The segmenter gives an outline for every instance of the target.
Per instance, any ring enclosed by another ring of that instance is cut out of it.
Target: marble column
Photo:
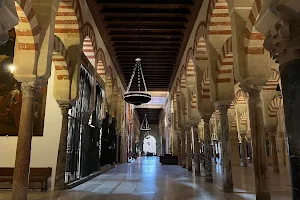
[[[270,125],[266,127],[266,132],[268,133],[269,137],[269,139],[270,145],[269,145],[271,149],[270,148],[271,154],[270,152],[271,160],[271,165],[273,166],[273,170],[275,173],[279,173],[280,172],[279,168],[279,164],[277,150],[276,134],[277,130],[277,126],[270,126]]]
[[[58,150],[57,162],[56,169],[55,180],[55,184],[54,189],[57,190],[63,190],[65,186],[65,172],[66,166],[67,146],[68,126],[68,116],[69,104],[67,103],[65,104],[60,104],[61,111],[62,117],[62,122],[60,138]]]
[[[230,139],[231,152],[232,164],[232,165],[237,166],[241,165],[240,164],[239,146],[239,142],[238,139]]]
[[[241,133],[241,135],[240,133],[242,139],[241,143],[242,159],[243,167],[247,167],[248,166],[247,151],[247,145],[246,134]]]
[[[195,170],[195,174],[199,176],[201,175],[200,170],[200,147],[198,131],[198,124],[197,124],[193,126],[194,143],[194,156]]]
[[[251,137],[247,137],[248,145],[249,159],[249,163],[252,163],[253,161],[253,154],[252,145],[252,141]]]
[[[185,133],[183,130],[182,139],[182,147],[181,145],[182,149],[182,167],[185,168],[186,168],[186,154],[187,156],[186,151],[186,138]]]
[[[271,196],[269,190],[268,172],[267,167],[266,145],[265,134],[265,128],[263,123],[263,119],[262,104],[260,97],[261,87],[254,85],[247,85],[241,84],[240,86],[243,90],[249,94],[248,105],[250,122],[251,134],[253,149],[253,160],[255,180],[256,194],[256,200],[270,200]]]
[[[273,170],[275,173],[279,173],[280,172],[279,167],[278,157],[277,152],[276,137],[276,136],[274,133],[270,135],[271,146],[272,154],[273,168]]]
[[[300,105],[299,101],[300,97],[300,80],[299,76],[300,68],[299,69],[300,63],[300,59],[291,61],[281,65],[280,70],[282,87],[283,101],[284,105],[285,119],[286,135],[288,143],[288,151],[289,155],[288,155],[290,163],[291,178],[293,195],[293,200],[300,199],[300,138],[300,125],[299,121],[300,117]]]
[[[118,128],[116,131],[116,148],[115,146],[116,150],[116,163],[117,165],[120,161],[119,160],[119,155],[120,149],[119,148],[120,144],[119,146],[120,142],[120,140],[119,135],[120,137],[120,132]]]
[[[177,139],[178,143],[177,141],[178,149],[178,165],[180,165],[181,167],[182,163],[182,153],[181,144],[182,142],[180,136],[181,133],[180,132],[176,132],[177,136],[176,135]]]
[[[21,84],[22,96],[22,102],[19,128],[17,145],[16,152],[16,156],[14,172],[12,192],[11,200],[26,200],[27,198],[28,185],[30,168],[31,146],[32,136],[33,132],[34,114],[34,110],[35,94],[38,89],[38,86],[36,82],[24,82]]]
[[[213,148],[212,151],[213,149],[213,158],[214,156],[213,160],[214,158],[214,164],[217,164],[217,159],[216,155],[217,157],[216,148],[216,141],[213,141],[213,146],[212,144]]]
[[[228,105],[219,105],[218,108],[220,112],[220,116],[222,140],[221,139],[222,144],[222,148],[223,168],[223,188],[224,192],[233,192],[232,170],[231,161],[231,149],[229,137],[229,133],[228,114],[228,110],[230,106]]]
[[[205,181],[208,182],[213,182],[212,171],[212,161],[211,157],[212,153],[211,142],[210,123],[211,114],[205,114],[203,115],[204,127],[204,142],[205,150],[204,154],[205,164]]]
[[[192,154],[191,147],[192,142],[191,137],[191,128],[186,128],[186,142],[187,140],[186,148],[186,152],[187,156],[186,157],[187,167],[188,171],[192,171],[192,157],[191,152]]]

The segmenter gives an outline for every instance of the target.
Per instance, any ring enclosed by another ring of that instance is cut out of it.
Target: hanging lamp
[[[125,94],[124,95],[124,99],[127,103],[135,105],[140,105],[146,103],[147,103],[151,100],[151,96],[147,91],[147,89],[143,73],[141,63],[141,58],[136,58],[135,61],[135,66],[128,86]],[[130,91],[131,85],[136,73],[137,73],[138,89],[138,91]],[[137,29],[138,39],[138,55],[139,53],[139,36],[140,12],[140,4],[138,10],[138,25]],[[142,83],[144,87],[144,91],[141,91],[140,75],[141,77],[143,82]]]
[[[140,131],[150,131],[151,129],[147,119],[147,114],[145,114],[144,118],[140,127]]]

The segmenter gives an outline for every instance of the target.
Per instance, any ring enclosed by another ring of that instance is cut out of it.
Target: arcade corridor
[[[165,200],[194,200],[198,199],[213,200],[238,200],[255,199],[254,177],[252,175],[252,167],[247,168],[233,167],[234,193],[222,193],[221,166],[216,164],[216,171],[218,173],[213,175],[215,179],[215,183],[205,183],[203,173],[201,177],[196,176],[179,166],[163,165],[159,164],[158,157],[144,157],[138,159],[132,163],[119,165],[115,168],[69,191],[52,193],[54,192],[41,193],[38,191],[29,193],[29,200],[146,200],[150,199]],[[273,174],[270,180],[271,184],[272,200],[287,200],[291,199],[290,181],[286,178],[288,173],[288,168],[281,168],[281,174]],[[0,200],[4,200],[9,199],[10,194],[0,191]]]

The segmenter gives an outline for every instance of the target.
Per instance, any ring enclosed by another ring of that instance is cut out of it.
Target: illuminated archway
[[[143,143],[143,150],[145,154],[150,153],[154,153],[152,154],[156,155],[156,140],[153,136],[149,135],[145,137]]]

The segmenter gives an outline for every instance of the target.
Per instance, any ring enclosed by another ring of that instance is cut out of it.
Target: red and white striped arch
[[[66,48],[58,36],[54,36],[54,43],[53,52],[52,61],[54,65],[55,69],[56,80],[59,81],[65,81],[70,79],[70,71],[73,69],[70,69],[71,63],[68,53]]]
[[[268,81],[264,87],[263,85],[263,90],[266,91],[276,91],[276,89],[279,83],[280,79],[280,75],[279,71],[273,68],[271,68],[271,76],[268,80]]]
[[[264,54],[263,41],[264,43],[264,36],[255,29],[255,25],[256,21],[258,18],[262,7],[261,2],[261,0],[255,0],[253,4],[252,8],[249,14],[248,18],[246,22],[246,25],[244,33],[245,37],[244,39],[245,51],[246,54]]]
[[[16,35],[17,39],[16,42],[16,46],[17,50],[22,51],[18,53],[23,54],[21,52],[28,53],[33,55],[37,55],[36,54],[39,48],[40,30],[39,24],[34,11],[31,4],[29,3],[32,1],[24,0],[16,0],[15,3],[17,14],[19,19],[19,23],[15,28]]]
[[[196,60],[208,60],[208,55],[207,51],[206,38],[207,31],[206,26],[206,22],[202,21],[201,21],[198,26],[196,32],[196,34],[194,44],[194,55]]]
[[[100,76],[102,80],[103,80],[105,84],[106,82],[106,61],[104,51],[100,48],[97,52],[96,57],[98,62],[97,65],[97,72]]]
[[[194,49],[190,48],[187,53],[186,62],[186,67],[185,65],[186,70],[187,82],[187,86],[189,86],[194,87],[196,82],[195,77],[196,79],[195,75],[196,75],[195,71],[195,67],[193,59],[193,50]]]
[[[83,44],[83,52],[93,66],[96,67],[96,62],[97,44],[96,38],[92,25],[88,23],[83,24],[82,33],[84,39]]]
[[[230,123],[230,126],[233,127],[237,127],[237,124],[236,117],[237,119],[236,114],[235,112]]]
[[[191,107],[192,109],[196,109],[197,107],[197,100],[196,93],[197,92],[193,91],[191,93],[191,98],[192,102],[191,103]]]
[[[248,119],[247,110],[244,110],[241,115],[239,120],[240,124],[241,125],[242,125],[246,126],[248,122]]]
[[[187,67],[183,66],[181,72],[181,77],[180,75],[181,78],[180,83],[181,89],[183,89],[185,93],[186,91],[187,86],[186,75],[186,68]]]
[[[81,23],[81,20],[77,18],[79,13],[79,16],[81,16],[81,13],[79,12],[76,13],[75,8],[74,6],[78,5],[75,1],[67,0],[62,0],[59,4],[58,10],[56,14],[55,23],[55,34],[59,36],[59,37],[63,34],[67,35],[66,34],[70,35],[75,34],[79,34],[79,23]]]
[[[240,104],[246,104],[246,100],[247,96],[245,92],[241,90],[239,90],[236,92],[235,99],[235,103]]]
[[[232,88],[234,83],[233,76],[233,62],[232,43],[232,37],[228,38],[221,49],[221,50],[217,63],[217,83],[223,85],[221,84],[228,83],[232,83]]]
[[[228,10],[228,5],[226,0],[209,0],[209,1],[206,20],[209,25],[209,35],[231,35],[231,21]]]
[[[205,100],[210,100],[210,87],[209,76],[208,67],[203,75],[202,84],[202,90],[201,95],[202,93],[202,99]]]
[[[272,99],[268,107],[268,113],[269,117],[277,117],[277,112],[279,109],[279,108],[283,106],[283,101],[281,97],[276,97]]]

